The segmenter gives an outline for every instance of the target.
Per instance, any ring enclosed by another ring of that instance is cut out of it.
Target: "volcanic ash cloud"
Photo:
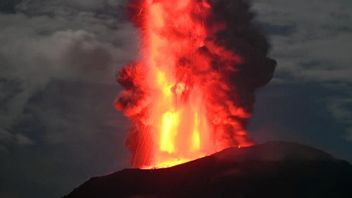
[[[139,30],[141,39],[140,50],[141,58],[135,62],[125,66],[118,75],[118,82],[124,87],[115,106],[124,112],[133,124],[126,144],[132,152],[132,165],[136,167],[167,167],[205,156],[232,146],[243,147],[254,144],[247,135],[246,124],[252,113],[256,89],[268,83],[272,77],[276,62],[267,57],[269,46],[267,39],[253,23],[253,15],[250,11],[250,6],[247,2],[240,0],[220,0],[216,1],[202,0],[180,0],[176,1],[162,0],[131,0],[128,9],[129,16]]]

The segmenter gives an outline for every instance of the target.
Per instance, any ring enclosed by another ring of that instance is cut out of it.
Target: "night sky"
[[[115,80],[116,71],[123,65],[138,57],[138,38],[135,28],[127,21],[124,11],[125,0],[0,0],[0,198],[40,198],[59,197],[69,192],[92,176],[108,174],[128,166],[128,153],[124,145],[124,139],[129,128],[128,122],[121,113],[114,110],[113,103],[120,89]],[[284,140],[304,143],[324,150],[339,158],[352,161],[352,0],[253,0],[253,9],[257,14],[256,21],[268,35],[272,45],[271,56],[279,62],[274,78],[269,85],[258,90],[255,111],[249,125],[249,134],[259,143],[271,140]]]

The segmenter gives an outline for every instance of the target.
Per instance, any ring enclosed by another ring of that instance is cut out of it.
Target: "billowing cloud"
[[[350,66],[352,61],[348,51],[352,51],[352,38],[351,34],[352,30],[352,8],[347,1],[343,0],[330,1],[328,0],[309,2],[303,0],[293,1],[269,0],[254,0],[255,4],[255,9],[261,17],[257,17],[267,28],[268,32],[273,32],[272,41],[273,48],[272,55],[279,60],[280,67],[278,67],[276,78],[278,80],[288,80],[287,75],[293,78],[311,82],[351,81],[352,70]]]
[[[24,0],[15,6],[16,14],[0,14],[0,91],[0,116],[1,128],[8,129],[12,127],[21,115],[28,100],[36,93],[42,90],[53,80],[62,80],[81,81],[99,83],[114,83],[114,76],[115,70],[135,56],[136,34],[132,26],[123,19],[122,1],[111,0],[89,1],[76,0],[72,1],[44,0]]]

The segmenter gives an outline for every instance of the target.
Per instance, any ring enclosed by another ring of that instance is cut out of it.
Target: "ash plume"
[[[175,65],[177,82],[189,81],[190,90],[197,82],[204,92],[206,113],[206,117],[214,128],[212,132],[216,151],[233,146],[248,146],[253,143],[246,133],[246,123],[253,111],[256,89],[265,85],[271,80],[276,66],[276,61],[268,57],[269,45],[267,38],[253,21],[255,15],[250,9],[250,4],[243,0],[220,0],[214,1],[199,0],[192,2],[191,15],[192,21],[203,24],[206,36],[199,47],[192,47],[192,54],[184,50],[177,51],[178,55]],[[117,109],[122,110],[132,122],[132,129],[126,143],[132,152],[132,164],[137,165],[148,163],[153,154],[149,148],[153,142],[150,133],[144,133],[140,131],[148,130],[148,112],[153,101],[148,96],[149,88],[146,81],[148,73],[142,64],[138,62],[124,67],[118,76],[118,82],[126,89],[120,96],[116,104]],[[140,30],[143,38],[145,11],[142,0],[131,0],[128,6],[128,13],[131,19]],[[174,38],[181,40],[191,34],[193,30],[184,30],[176,26],[169,29]],[[209,12],[202,11],[211,7]],[[172,19],[168,23],[173,23]]]
[[[253,21],[255,14],[250,10],[251,6],[249,2],[245,0],[214,0],[214,20],[226,23],[226,28],[216,34],[216,42],[218,42],[240,55],[244,59],[243,63],[237,65],[237,70],[228,75],[228,79],[231,85],[238,90],[237,95],[233,96],[235,101],[240,105],[244,107],[248,112],[252,112],[255,100],[255,90],[260,87],[265,86],[272,79],[276,65],[276,61],[268,57],[268,54],[270,47],[267,37]]]

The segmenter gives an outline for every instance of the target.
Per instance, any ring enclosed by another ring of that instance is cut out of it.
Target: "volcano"
[[[317,149],[295,143],[281,142],[269,142],[245,148],[229,148],[209,156],[172,167],[167,168],[143,170],[139,169],[126,169],[107,176],[97,177],[91,179],[63,198],[121,198],[192,197],[225,197],[248,198],[280,198],[352,198],[352,165],[345,161],[339,160],[324,152]]]

